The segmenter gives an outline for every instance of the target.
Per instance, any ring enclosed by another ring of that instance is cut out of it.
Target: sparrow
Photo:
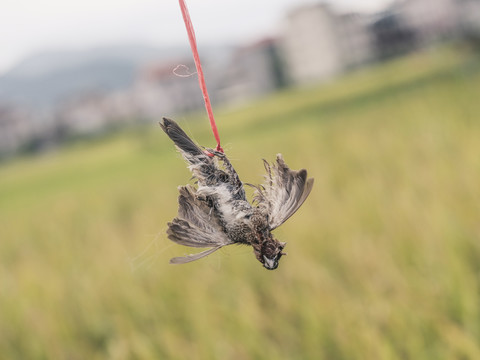
[[[165,117],[159,125],[173,142],[185,160],[196,181],[195,185],[179,186],[178,215],[168,225],[167,235],[171,241],[185,246],[208,249],[198,253],[170,259],[170,263],[181,264],[197,260],[211,254],[225,246],[235,244],[251,245],[256,258],[266,269],[273,270],[277,268],[280,259],[284,254],[285,242],[280,242],[273,236],[272,231],[281,225],[296,212],[310,194],[314,182],[313,178],[307,178],[307,171],[303,169],[298,171],[290,170],[285,163],[281,154],[277,155],[275,163],[271,165],[263,159],[266,173],[264,185],[245,184],[255,188],[252,204],[247,200],[244,187],[237,173],[225,154],[220,151],[200,147],[192,141],[176,122]]]

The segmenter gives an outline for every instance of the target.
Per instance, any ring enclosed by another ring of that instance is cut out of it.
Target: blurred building
[[[0,154],[4,155],[13,153],[16,151],[32,138],[33,134],[31,127],[30,114],[24,110],[6,105],[0,106]]]
[[[372,22],[371,29],[374,40],[374,55],[377,60],[382,60],[408,53],[415,49],[419,43],[417,34],[410,25],[402,21],[401,17],[395,12],[390,10],[383,13],[376,19]]]
[[[372,36],[368,27],[368,19],[364,16],[352,14],[337,14],[328,6],[322,3],[298,7],[287,15],[282,36],[282,48],[288,75],[291,81],[298,84],[330,79],[347,69],[365,64],[372,59]]]
[[[246,101],[265,94],[270,93],[285,85],[285,75],[278,48],[278,43],[277,39],[271,38],[265,38],[256,42],[238,48],[233,54],[230,61],[226,66],[222,74],[222,78],[219,78],[214,92],[219,101],[225,103],[236,103]]]
[[[70,100],[62,106],[57,115],[57,124],[60,133],[65,136],[90,134],[100,132],[106,128],[108,119],[106,115],[108,111],[105,101],[105,94],[89,93]]]
[[[337,14],[337,21],[339,40],[342,47],[342,57],[345,70],[346,69],[358,67],[369,63],[374,60],[373,45],[373,38],[369,26],[371,20],[370,16],[352,13],[345,14]]]
[[[48,148],[54,145],[56,132],[55,129],[54,115],[51,111],[41,110],[34,111],[23,107],[4,104],[0,106],[0,158],[6,156],[12,155],[20,150],[33,152]]]
[[[203,98],[199,88],[198,78],[195,72],[195,64],[190,60],[182,60],[180,61],[173,61],[151,64],[142,68],[132,90],[135,104],[139,115],[146,118],[158,118],[166,115],[171,117],[172,114],[190,112],[204,107]]]
[[[462,32],[468,36],[472,36],[476,38],[476,39],[480,39],[480,0],[465,0],[461,1],[462,5],[459,14],[460,19],[461,23]]]
[[[401,19],[406,25],[414,30],[417,36],[418,41],[422,44],[426,44],[456,35],[459,28],[459,15],[461,2],[457,0],[404,0],[397,5],[397,11]]]
[[[111,93],[104,93],[90,92],[71,99],[63,104],[57,111],[55,124],[58,136],[63,137],[92,134],[104,131],[107,129],[133,122],[137,119],[135,105],[130,91],[116,91]]]
[[[410,28],[414,30],[420,45],[426,45],[446,39],[458,38],[466,33],[480,30],[480,0],[398,0],[393,7],[393,8],[403,22]]]

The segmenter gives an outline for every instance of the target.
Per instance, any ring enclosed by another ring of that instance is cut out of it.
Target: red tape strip
[[[223,153],[223,149],[220,145],[220,139],[217,127],[214,118],[212,109],[201,64],[200,59],[198,52],[195,34],[194,30],[186,4],[184,0],[179,0],[179,2],[183,17],[188,35],[189,40],[194,60],[197,71],[200,87],[203,95],[205,106],[209,119],[212,130],[215,138],[217,142],[216,150]],[[212,156],[214,154],[207,153]]]

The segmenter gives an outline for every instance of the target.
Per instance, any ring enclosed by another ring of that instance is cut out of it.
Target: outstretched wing
[[[315,179],[311,178],[307,179],[307,171],[304,169],[298,171],[290,170],[285,163],[281,154],[277,154],[276,162],[271,166],[268,162],[264,160],[265,169],[267,170],[266,183],[256,187],[254,194],[254,200],[263,211],[268,214],[270,230],[273,230],[282,224],[298,210],[310,193]]]
[[[233,243],[226,235],[223,231],[218,219],[211,213],[211,208],[203,201],[196,198],[195,193],[195,189],[189,185],[179,188],[180,193],[178,217],[172,220],[167,231],[168,238],[176,243],[190,247],[203,248],[209,247],[209,249],[197,254],[174,258],[169,262],[177,264],[185,263],[199,259],[212,253],[222,247]]]

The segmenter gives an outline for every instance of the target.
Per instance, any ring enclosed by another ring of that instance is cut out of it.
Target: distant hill
[[[0,77],[0,103],[11,103],[33,107],[50,107],[64,99],[86,91],[108,91],[125,88],[131,85],[137,69],[142,65],[151,62],[172,59],[179,59],[190,56],[188,47],[176,47],[172,46],[159,48],[140,45],[102,47],[84,50],[46,51],[35,54],[25,59],[7,73]],[[222,54],[229,50],[225,47],[203,47],[203,52],[207,58],[213,54]]]

